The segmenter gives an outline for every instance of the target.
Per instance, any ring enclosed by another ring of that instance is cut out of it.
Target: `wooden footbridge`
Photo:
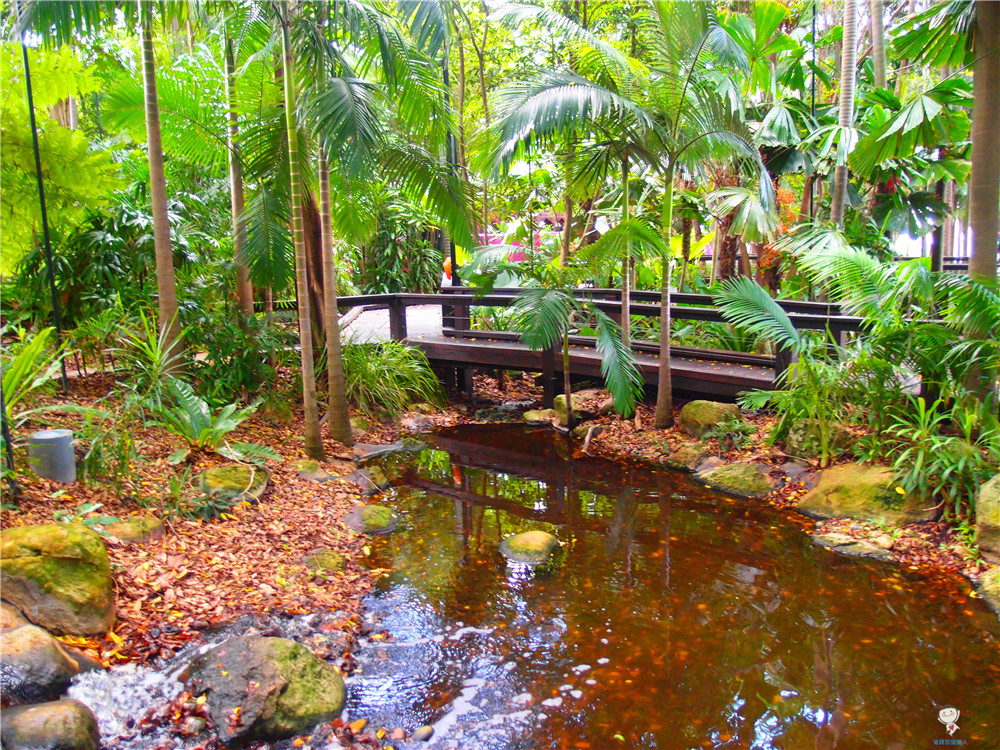
[[[518,289],[499,289],[479,297],[468,287],[444,287],[436,294],[395,293],[340,297],[337,302],[342,314],[354,308],[388,309],[388,324],[367,332],[363,339],[376,341],[390,338],[421,349],[447,384],[471,391],[474,369],[511,370],[541,373],[545,405],[549,406],[562,384],[562,356],[553,350],[535,352],[519,341],[516,332],[473,330],[471,311],[477,307],[509,307],[517,297]],[[775,356],[681,346],[673,346],[671,360],[673,387],[679,396],[732,400],[741,391],[773,388],[778,375],[790,365],[790,358],[782,352]],[[836,304],[778,300],[797,328],[827,331],[834,340],[840,340],[845,333],[861,329],[861,319],[843,313]],[[600,379],[600,360],[593,337],[579,335],[570,337],[570,374],[576,379]],[[673,319],[724,322],[710,295],[674,293],[671,297]],[[658,342],[635,340],[631,343],[646,387],[655,389],[659,365]],[[579,289],[575,294],[592,300],[594,305],[617,320],[621,317],[621,290],[612,289]],[[658,318],[660,297],[658,292],[631,292],[630,315]],[[363,315],[344,331],[348,340]],[[407,311],[418,313],[419,321],[409,321]]]

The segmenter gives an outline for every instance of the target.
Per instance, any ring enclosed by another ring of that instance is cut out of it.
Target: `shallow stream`
[[[911,750],[962,738],[970,748],[1000,748],[1000,660],[996,619],[959,579],[932,580],[893,564],[843,557],[814,545],[797,517],[712,492],[677,473],[656,473],[571,454],[572,446],[549,430],[498,425],[455,428],[430,439],[431,449],[390,458],[408,477],[383,499],[403,515],[398,531],[373,541],[371,565],[389,570],[367,604],[389,636],[363,645],[359,672],[351,679],[348,711],[380,727],[434,725],[433,748],[742,748]],[[513,533],[536,528],[553,532],[564,545],[553,564],[537,570],[509,562],[497,551],[501,539]],[[950,738],[937,712],[946,704],[960,709],[959,730]]]

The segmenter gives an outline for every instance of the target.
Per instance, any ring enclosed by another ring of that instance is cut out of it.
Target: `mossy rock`
[[[350,420],[351,429],[355,436],[361,436],[368,432],[370,428],[369,423],[362,417],[352,417]]]
[[[879,559],[891,559],[889,551],[869,541],[855,539],[849,535],[837,533],[811,534],[813,541],[827,549],[849,556]]]
[[[670,468],[683,471],[693,472],[711,453],[708,447],[700,442],[688,442],[681,445],[679,448],[668,455],[665,460],[665,464]]]
[[[716,426],[726,421],[741,418],[740,409],[735,404],[715,402],[704,400],[695,400],[684,405],[678,418],[678,426],[684,433],[699,440]]]
[[[138,515],[129,517],[105,527],[107,533],[126,543],[139,543],[162,538],[164,531],[163,520],[151,515]]]
[[[936,513],[917,497],[899,494],[891,468],[881,466],[850,463],[833,467],[822,472],[817,485],[799,500],[796,507],[800,512],[815,518],[844,517],[894,526],[902,526],[910,523],[933,520]]]
[[[785,451],[788,455],[803,458],[818,458],[821,453],[820,424],[818,420],[806,419],[797,419],[793,424],[784,441]],[[835,456],[844,452],[850,445],[854,435],[843,425],[834,422],[829,428],[829,447],[831,455]]]
[[[4,598],[21,610],[28,620],[54,633],[76,635],[97,635],[107,633],[114,621],[114,595],[108,555],[103,541],[97,533],[81,524],[56,524],[9,527],[0,533],[0,581]]]
[[[440,410],[432,404],[425,402],[421,402],[412,405],[411,409],[423,415],[430,415],[437,414]]]
[[[100,742],[97,720],[89,708],[76,700],[66,699],[3,710],[0,737],[4,750],[97,750]]]
[[[560,394],[554,397],[553,406],[553,410],[556,416],[556,423],[561,426],[568,426],[566,396],[565,394]],[[579,422],[593,416],[593,414],[585,413],[574,406],[573,412],[575,421]]]
[[[500,545],[500,551],[509,559],[516,562],[538,565],[547,562],[559,545],[557,538],[553,535],[547,532],[539,530],[531,530],[504,539]]]
[[[737,463],[720,466],[696,474],[696,479],[713,488],[721,490],[733,495],[750,498],[758,498],[767,496],[774,488],[765,465],[754,463]]]
[[[300,459],[294,462],[294,466],[299,476],[310,481],[321,482],[326,482],[337,478],[325,470],[319,462],[313,459]]]
[[[982,574],[979,578],[977,586],[979,592],[987,605],[1000,616],[1000,567],[995,567]]]
[[[201,475],[201,484],[204,491],[210,496],[228,498],[253,502],[259,502],[268,485],[268,474],[265,469],[247,466],[242,464],[229,464],[210,468]]]
[[[975,505],[976,517],[975,540],[983,557],[993,562],[1000,562],[1000,473],[981,486],[976,494]]]
[[[531,424],[550,424],[557,416],[555,409],[543,409],[541,410],[531,410],[524,412],[522,417],[525,422]]]
[[[303,563],[308,569],[319,572],[338,572],[344,569],[346,565],[346,559],[340,554],[326,548],[316,548],[303,557]]]
[[[345,515],[345,523],[356,532],[374,535],[390,533],[396,529],[398,522],[398,515],[388,507],[373,504],[354,507]]]
[[[338,718],[346,702],[346,688],[340,674],[330,665],[315,656],[299,643],[281,638],[242,636],[228,640],[196,659],[191,667],[188,689],[193,695],[206,695],[206,707],[221,738],[226,743],[241,744],[259,740],[274,742],[308,732],[317,725]],[[241,722],[230,721],[238,707]]]

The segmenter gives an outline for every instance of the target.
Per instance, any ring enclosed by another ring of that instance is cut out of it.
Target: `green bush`
[[[399,342],[386,342],[379,344],[346,344],[343,349],[343,359],[348,399],[363,413],[373,415],[380,410],[394,417],[412,404],[418,402],[441,403],[443,396],[441,384],[430,368],[428,361],[422,353]]]

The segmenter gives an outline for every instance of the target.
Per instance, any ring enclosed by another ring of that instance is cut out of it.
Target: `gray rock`
[[[27,620],[16,607],[6,602],[0,602],[0,630],[17,627],[28,623]]]
[[[804,514],[818,518],[844,517],[865,521],[898,526],[920,521],[932,520],[937,514],[918,498],[899,493],[893,478],[893,471],[888,467],[852,463],[835,466],[822,472],[818,484],[798,501],[796,508]]]
[[[891,555],[888,550],[868,541],[855,539],[847,535],[838,533],[830,533],[828,534],[811,534],[813,541],[829,550],[850,556],[880,559],[890,559]]]
[[[28,620],[58,634],[97,635],[106,633],[114,621],[115,602],[109,560],[103,540],[96,532],[82,525],[61,523],[10,527],[0,532],[0,586],[4,598],[19,609]]]
[[[126,518],[118,522],[107,525],[104,530],[124,543],[141,543],[162,538],[164,531],[164,525],[161,519],[149,514],[143,514]]]
[[[756,463],[738,463],[720,466],[706,471],[700,471],[694,476],[697,480],[709,486],[741,497],[758,498],[767,496],[774,488],[774,484],[770,478],[768,466]]]
[[[57,699],[64,693],[73,677],[81,671],[82,660],[77,662],[59,642],[43,629],[33,625],[27,624],[0,632],[0,684],[5,702],[14,705],[30,704]]]
[[[982,574],[979,578],[977,587],[986,604],[995,612],[1000,616],[1000,567],[995,567]]]
[[[300,477],[308,480],[321,483],[331,481],[337,477],[326,471],[318,461],[311,459],[301,459],[294,462],[294,465],[297,472]]]
[[[709,448],[700,442],[689,442],[683,444],[676,450],[669,454],[665,460],[665,464],[669,467],[678,470],[691,472],[696,470],[710,454]]]
[[[432,737],[434,733],[434,728],[428,725],[424,725],[413,732],[410,738],[411,741],[429,741]]]
[[[0,713],[0,736],[4,750],[97,750],[100,744],[97,720],[86,706],[75,700],[69,699],[6,709]]]
[[[983,557],[992,562],[1000,563],[1000,473],[981,486],[977,493],[975,503],[976,517],[975,540]]]
[[[233,463],[211,468],[204,472],[200,479],[202,488],[209,496],[258,503],[268,487],[268,474],[265,469],[253,467],[243,464]]]
[[[405,430],[412,432],[426,432],[435,429],[436,425],[428,416],[421,415],[411,416],[402,418],[401,425]]]
[[[547,562],[559,545],[557,538],[552,534],[539,530],[531,530],[504,539],[500,545],[500,552],[513,561],[535,565]]]
[[[333,720],[342,712],[346,698],[346,688],[340,675],[333,667],[314,656],[302,645],[288,639],[242,636],[225,642],[197,658],[191,666],[187,687],[193,695],[207,694],[206,707],[223,742],[241,744],[256,740],[276,741],[307,732],[318,724]],[[233,710],[240,707],[238,724],[232,724]]]
[[[530,424],[548,424],[553,422],[557,417],[555,409],[543,409],[541,410],[533,410],[525,412],[522,417],[524,421]]]
[[[739,419],[741,415],[739,408],[734,404],[724,403],[702,400],[696,400],[685,404],[678,417],[678,425],[681,431],[693,438],[700,439],[718,424],[733,419]]]
[[[806,458],[818,458],[821,452],[820,422],[816,420],[804,419],[797,419],[789,430],[784,441],[786,453],[792,456]],[[836,456],[845,451],[850,445],[853,439],[852,433],[842,424],[834,423],[829,426],[829,448],[831,455]]]

